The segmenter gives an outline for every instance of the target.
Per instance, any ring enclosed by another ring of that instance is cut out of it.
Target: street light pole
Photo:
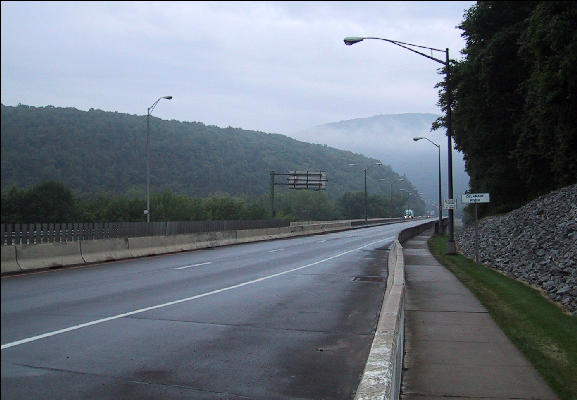
[[[365,223],[369,222],[368,221],[368,205],[367,184],[367,173],[368,167],[365,167],[364,170],[364,209]],[[374,164],[377,166],[381,166],[384,165],[380,162]],[[347,164],[350,166],[355,166],[358,164],[352,163]]]
[[[434,48],[407,43],[383,38],[373,37],[346,37],[343,42],[349,46],[367,39],[374,39],[388,42],[420,55],[439,63],[445,66],[446,85],[445,87],[447,95],[446,118],[448,145],[448,193],[449,199],[453,199],[453,185],[452,162],[452,133],[451,118],[452,98],[450,88],[450,68],[449,49],[442,50]],[[456,254],[456,248],[454,238],[454,210],[449,208],[449,234],[447,250],[446,254]],[[437,59],[413,48],[425,49],[427,50],[445,53],[445,60]]]
[[[453,188],[452,157],[452,123],[451,118],[452,96],[450,88],[450,70],[449,49],[446,47],[446,83],[447,105],[447,122],[448,156],[448,195],[449,199],[454,199]],[[456,247],[454,239],[454,209],[450,208],[449,211],[449,236],[447,250],[446,254],[456,254]]]
[[[390,202],[392,199],[392,185],[393,181],[386,178],[379,178],[379,181],[383,181],[384,182],[389,183],[390,188],[389,195],[390,195],[389,198]],[[383,193],[386,195],[386,192]]]
[[[396,180],[384,178],[379,178],[379,181],[384,181],[389,183],[389,198],[390,216],[393,216],[393,204],[392,200],[393,196],[392,197],[393,191],[393,184]],[[399,178],[398,181],[401,182],[405,180],[403,178]]]
[[[437,233],[442,233],[442,198],[441,187],[442,189],[441,180],[441,160],[440,145],[437,144],[429,139],[425,137],[416,137],[412,140],[417,141],[424,139],[428,141],[438,148],[438,203],[439,201],[438,210],[438,218]]]
[[[367,199],[367,168],[364,168],[364,203],[365,219],[365,223],[369,222],[368,221]]]
[[[399,182],[403,182],[406,180],[403,178],[399,178],[398,180]],[[392,199],[392,183],[391,185],[391,201]]]
[[[173,96],[164,96],[157,99],[147,110],[147,132],[146,155],[146,207],[147,207],[145,211],[147,223],[150,222],[150,116],[153,110],[161,99],[166,99],[171,100]]]
[[[406,210],[409,210],[410,208],[409,200],[410,192],[408,189],[399,189],[399,191],[408,193],[407,194],[407,206]],[[407,216],[407,211],[405,211],[404,215]]]

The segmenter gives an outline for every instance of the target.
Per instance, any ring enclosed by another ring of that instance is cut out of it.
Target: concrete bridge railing
[[[351,229],[358,221],[337,221],[309,222],[280,227],[191,233],[176,235],[164,235],[114,238],[45,243],[5,245],[1,246],[1,274],[24,272],[57,267],[95,263],[200,249],[235,244],[292,237]],[[385,224],[401,221],[397,219],[386,219],[370,220],[368,225]]]

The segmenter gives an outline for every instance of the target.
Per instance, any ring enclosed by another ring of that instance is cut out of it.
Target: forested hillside
[[[542,194],[577,182],[577,123],[574,116],[577,104],[577,2],[557,1],[522,2],[500,1],[482,1],[470,8],[459,27],[466,42],[463,60],[452,64],[450,85],[453,99],[453,127],[456,147],[464,153],[472,192],[491,192],[491,203],[484,212],[497,212],[511,210]],[[441,83],[441,102],[445,108],[447,104],[446,87]]]
[[[364,191],[363,167],[372,166],[368,171],[369,193],[389,194],[389,183],[377,179],[386,178],[398,181],[400,177],[389,166],[373,167],[377,160],[325,146],[301,142],[282,135],[231,128],[224,129],[195,122],[166,121],[151,117],[150,123],[151,141],[151,192],[183,193],[192,196],[205,196],[217,193],[246,196],[259,196],[268,194],[270,189],[270,171],[285,172],[292,170],[325,170],[328,176],[327,195],[334,200],[346,192]],[[23,188],[49,181],[56,181],[77,192],[93,193],[106,192],[123,194],[135,189],[142,190],[146,183],[146,117],[91,109],[87,112],[72,108],[36,107],[21,105],[15,107],[1,105],[1,159],[2,189],[14,186]],[[413,189],[410,182],[406,180],[397,186]],[[351,168],[350,163],[359,164]]]

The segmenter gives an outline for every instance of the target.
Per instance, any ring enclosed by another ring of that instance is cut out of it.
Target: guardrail
[[[274,228],[293,226],[301,226],[315,224],[331,224],[345,222],[354,227],[364,225],[393,223],[403,221],[403,218],[374,218],[367,221],[363,219],[353,220],[293,222],[278,219],[256,220],[190,221],[138,222],[75,223],[42,223],[20,224],[1,224],[1,232],[2,246],[11,245],[29,245],[45,243],[63,243],[73,241],[97,240],[130,237],[167,236],[207,232],[217,232],[237,230]]]
[[[1,224],[2,245],[27,245],[45,243],[60,243],[83,240],[96,240],[129,237],[164,236],[196,233],[251,229],[277,228],[290,226],[289,220],[271,219],[273,220],[235,220],[213,221],[186,221],[148,222],[118,222],[96,223],[58,223],[10,224]]]
[[[365,219],[351,220],[351,226],[359,226],[377,224],[383,224],[400,222],[405,221],[405,219],[401,217],[397,217],[393,218],[378,218],[368,219],[365,223]]]
[[[257,241],[285,238],[296,236],[362,228],[362,226],[351,226],[355,221],[345,220],[341,221],[311,222],[288,226],[288,221],[280,220],[270,221],[250,221],[252,226],[277,224],[286,226],[249,229],[236,229],[202,232],[183,233],[176,223],[149,223],[156,226],[158,235],[146,235],[147,229],[132,235],[129,229],[116,231],[111,234],[99,234],[96,229],[92,231],[70,225],[70,229],[76,229],[71,233],[49,229],[12,231],[2,227],[7,233],[1,249],[1,273],[5,274],[64,266],[101,262],[184,251]],[[211,229],[234,226],[241,221],[215,221],[207,227]],[[374,219],[363,226],[383,225],[397,222],[403,219],[390,219],[382,220]],[[196,224],[186,224],[187,229],[198,228]],[[121,232],[128,234],[119,237]],[[158,230],[159,225],[163,230]]]
[[[350,221],[338,221],[292,226],[270,227],[254,229],[244,229],[155,236],[125,237],[83,240],[81,236],[77,236],[78,240],[48,242],[44,243],[24,243],[1,246],[1,274],[13,273],[65,266],[110,261],[206,248],[266,240],[286,238],[294,236],[306,235],[351,229]]]

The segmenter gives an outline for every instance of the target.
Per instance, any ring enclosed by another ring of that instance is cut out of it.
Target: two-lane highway
[[[383,298],[387,273],[387,249],[398,231],[418,221],[329,234],[248,244],[137,259],[2,278],[1,295],[2,308],[1,327],[2,355],[1,390],[3,399],[234,399],[319,398],[348,399],[354,395],[368,355]],[[383,277],[366,281],[356,277]]]

